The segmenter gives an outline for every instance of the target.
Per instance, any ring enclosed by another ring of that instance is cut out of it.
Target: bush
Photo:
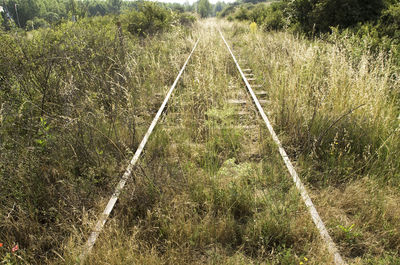
[[[32,20],[28,20],[26,23],[26,29],[28,30],[32,30],[40,28],[44,28],[49,27],[49,23],[44,19],[42,18],[38,18],[36,17]]]
[[[222,18],[231,16],[235,11],[236,5],[232,5],[234,4],[226,6],[219,14],[219,18],[220,17]]]
[[[280,30],[284,28],[288,25],[288,20],[287,22],[286,17],[288,17],[287,10],[287,3],[283,2],[279,2],[281,3],[274,3],[270,5],[266,8],[266,13],[265,18],[262,23],[264,25],[264,29],[267,30]]]
[[[326,0],[295,0],[290,3],[290,12],[293,19],[292,23],[297,24],[298,28],[304,32],[308,33],[317,32],[329,32],[331,26],[342,28],[353,26],[360,22],[372,21],[378,18],[385,6],[383,0],[352,0],[348,1]]]
[[[242,21],[245,20],[249,20],[250,16],[249,18],[249,12],[250,14],[249,10],[243,7],[240,7],[235,14],[235,19]]]
[[[48,12],[45,16],[45,20],[51,23],[54,23],[60,20],[60,16],[56,13],[52,12]]]
[[[287,2],[278,2],[276,3],[260,3],[255,5],[251,4],[245,4],[238,7],[230,6],[223,11],[220,15],[222,17],[227,15],[227,19],[230,21],[234,19],[242,21],[247,20],[255,22],[259,25],[263,25],[264,30],[280,30],[286,27],[288,24],[286,17],[288,17],[287,10]]]
[[[196,21],[196,17],[190,13],[182,13],[178,15],[179,24],[181,24],[183,26],[191,26]]]
[[[26,264],[37,264],[33,253],[46,255],[41,260],[46,260],[50,255],[49,250],[58,248],[69,230],[68,226],[77,221],[75,209],[82,209],[83,205],[92,207],[91,198],[101,190],[106,188],[112,173],[124,154],[120,152],[124,145],[112,135],[115,129],[108,130],[112,125],[124,122],[121,113],[126,110],[127,95],[122,88],[131,77],[124,72],[124,66],[121,61],[121,51],[118,47],[119,42],[115,35],[116,27],[110,18],[103,18],[96,20],[83,19],[77,23],[65,23],[53,29],[43,29],[30,32],[28,36],[24,33],[0,34],[0,61],[0,78],[2,85],[0,92],[0,180],[1,215],[7,210],[9,217],[0,223],[0,237],[10,244],[15,241],[27,250],[23,253]],[[33,19],[33,25],[44,24],[42,19]]]
[[[138,35],[144,37],[149,35],[153,35],[157,33],[169,30],[172,24],[173,19],[172,12],[159,6],[158,4],[150,2],[144,2],[139,5],[137,10],[133,11],[128,14],[129,25],[128,26],[128,30],[131,34]]]
[[[385,35],[392,38],[398,39],[400,36],[400,3],[391,6],[386,10],[383,13],[379,21],[379,24],[378,28],[379,28],[382,35]]]

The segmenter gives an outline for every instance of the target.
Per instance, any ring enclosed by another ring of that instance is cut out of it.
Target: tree
[[[69,0],[69,1],[66,5],[66,11],[69,15],[74,16],[72,15],[76,15],[77,11],[77,4],[75,0]]]
[[[107,12],[107,5],[103,2],[91,2],[88,7],[88,15],[90,16],[94,16],[99,15],[104,16]]]
[[[381,17],[379,21],[378,28],[382,35],[384,35],[388,36],[392,38],[399,39],[400,37],[400,3],[390,5],[388,9],[383,12]]]
[[[218,1],[214,6],[213,4],[213,9],[212,14],[213,16],[217,16],[225,7],[228,4],[225,4],[225,2]]]
[[[355,25],[360,22],[364,22],[377,19],[385,5],[385,0],[295,0],[290,3],[291,9],[291,14],[294,20],[303,31],[308,32],[316,31],[319,32],[328,32],[332,26],[338,26],[342,28],[346,28]]]
[[[3,30],[4,28],[3,23],[4,25],[3,12],[4,14],[3,10],[1,10],[0,10],[0,30]],[[2,9],[2,6],[1,8]]]
[[[26,22],[33,19],[33,18],[42,16],[45,12],[46,11],[45,6],[42,0],[11,0],[6,3],[7,10],[8,10],[13,18],[14,18],[15,22],[23,28],[26,26]]]
[[[208,0],[199,0],[197,4],[198,8],[198,12],[202,18],[208,17],[211,11],[211,6]]]
[[[121,8],[122,4],[122,0],[108,0],[108,4],[110,12],[116,14],[120,13]]]

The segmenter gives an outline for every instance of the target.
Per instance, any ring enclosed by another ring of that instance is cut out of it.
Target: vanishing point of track
[[[312,201],[298,175],[291,161],[282,145],[271,124],[250,84],[223,35],[220,30],[219,32],[221,37],[234,61],[236,66],[254,103],[272,138],[278,148],[278,150],[294,182],[296,187],[300,193],[302,199],[305,204],[318,231],[335,263],[338,265],[346,264],[342,258],[335,243],[330,236]],[[84,247],[79,259],[80,264],[84,262],[87,256],[91,251],[118,199],[132,173],[132,171],[153,131],[159,120],[176,86],[200,40],[197,40],[192,50],[167,94],[162,104],[142,140],[139,146],[116,187],[104,210],[99,216],[95,227],[92,231]]]

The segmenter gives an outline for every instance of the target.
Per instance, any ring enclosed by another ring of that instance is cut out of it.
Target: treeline
[[[141,8],[141,1],[105,0],[85,0],[81,1],[77,0],[3,0],[0,4],[0,28],[8,30],[15,28],[20,28],[30,30],[39,28],[48,27],[53,24],[58,24],[65,20],[75,21],[86,17],[101,16],[112,14],[119,14],[133,9],[137,10]],[[215,16],[229,5],[224,2],[219,2],[212,4],[207,0],[199,0],[191,5],[188,3],[183,4],[175,3],[157,3],[158,6],[179,13],[197,13],[203,18]],[[243,2],[234,3],[237,5],[241,3],[256,3],[260,0],[243,0]]]
[[[292,1],[288,0],[257,3],[252,2],[242,3],[241,4],[235,3],[228,5],[218,16],[230,19],[254,21],[262,28],[266,30],[276,30],[287,29],[308,34],[308,35],[331,32],[335,28],[342,30],[350,29],[361,34],[371,34],[378,38],[390,38],[395,39],[400,36],[400,3],[396,0],[296,0]]]
[[[30,29],[47,26],[53,23],[56,23],[66,19],[75,20],[79,17],[81,18],[90,16],[101,15],[112,13],[119,13],[123,7],[127,7],[130,2],[124,2],[121,0],[109,0],[105,1],[93,0],[80,1],[74,0],[5,0],[0,4],[3,8],[2,16],[3,22],[3,26],[7,28],[16,27]]]
[[[112,14],[118,14],[132,10],[138,10],[143,8],[143,1],[104,0],[86,0],[82,1],[74,0],[5,0],[0,3],[0,28],[7,30],[14,28],[20,28],[30,30],[39,28],[48,27],[53,24],[58,24],[64,21],[76,21],[85,17],[102,16]],[[195,11],[194,5],[166,4],[157,3],[162,8],[179,13],[183,13],[186,11]]]

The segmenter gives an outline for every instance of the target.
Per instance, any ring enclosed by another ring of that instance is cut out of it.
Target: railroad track
[[[326,228],[297,173],[292,163],[274,130],[264,110],[269,103],[267,99],[268,92],[264,90],[262,85],[256,84],[256,78],[250,68],[242,69],[239,63],[223,35],[221,31],[219,31],[220,36],[224,42],[246,87],[247,91],[235,91],[232,98],[227,99],[227,104],[231,104],[236,111],[236,127],[241,126],[252,138],[252,142],[257,142],[261,136],[260,130],[265,130],[265,125],[278,149],[279,153],[299,192],[303,201],[307,208],[311,217],[335,264],[346,264],[342,258],[335,243],[330,236]],[[94,246],[99,235],[102,231],[106,222],[127,182],[131,175],[134,167],[141,155],[154,129],[162,116],[179,80],[182,75],[200,40],[198,40],[195,44],[192,50],[167,94],[145,135],[114,191],[105,209],[99,217],[95,227],[89,237],[79,258],[79,262],[83,263]],[[257,124],[245,124],[249,120],[258,120]],[[261,152],[250,154],[250,156],[261,156]],[[159,97],[162,95],[155,95]]]

